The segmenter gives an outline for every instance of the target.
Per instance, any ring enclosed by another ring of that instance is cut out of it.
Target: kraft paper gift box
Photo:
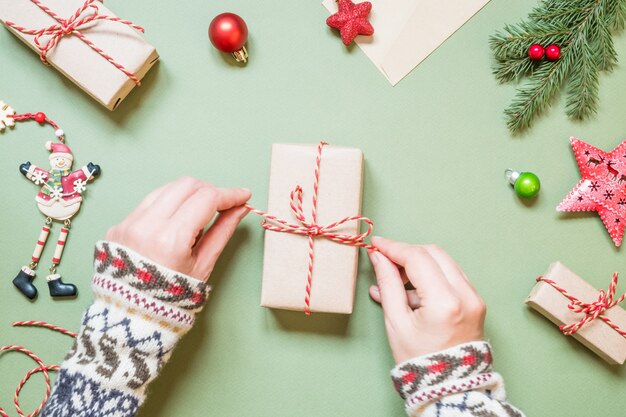
[[[582,327],[571,336],[598,355],[610,364],[623,364],[626,360],[626,338],[613,329],[601,319],[597,318]],[[540,280],[532,290],[526,301],[529,306],[539,312],[557,325],[567,325],[579,322],[586,316],[582,313],[576,313],[567,308],[571,301],[551,285]],[[597,301],[600,292],[558,261],[550,266],[544,277],[553,280],[556,284],[581,301],[587,303]],[[618,305],[606,310],[603,314],[621,329],[626,330],[626,311]],[[616,293],[615,300],[619,297],[621,293]]]
[[[110,110],[114,110],[136,85],[132,79],[85,43],[74,34],[67,34],[60,38],[57,45],[47,53],[47,62],[71,80],[92,97]],[[87,23],[78,29],[87,39],[140,80],[159,58],[156,49],[148,43],[140,32],[122,23],[102,19]],[[35,43],[35,36],[22,33],[6,25],[7,20],[24,28],[36,30],[60,24],[30,0],[0,0],[0,18],[9,30],[38,53],[40,52]],[[83,6],[86,0],[42,0],[42,5],[47,6],[62,19],[67,19]],[[115,17],[115,15],[99,1],[93,1],[99,11],[99,15]],[[80,16],[85,17],[94,11],[89,6]],[[40,43],[44,44],[52,37],[46,35],[41,38]]]
[[[264,263],[261,305],[265,307],[303,311],[309,259],[309,245],[307,236],[273,231],[265,231]],[[356,283],[359,248],[338,243],[322,237],[315,237],[314,242],[314,258],[310,305],[311,312],[321,312],[351,314],[353,307]],[[360,214],[363,170],[363,153],[360,149],[332,146],[325,146],[323,150],[320,169],[318,203],[318,225],[326,225],[346,217]],[[303,213],[310,221],[317,145],[273,144],[268,203],[268,213],[294,224],[299,224],[290,208],[290,192],[299,184],[303,189]],[[359,224],[354,221],[335,229],[335,233],[358,234]]]

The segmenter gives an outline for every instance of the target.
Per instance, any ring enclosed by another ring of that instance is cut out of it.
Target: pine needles
[[[612,34],[624,28],[626,21],[626,0],[544,0],[529,15],[527,20],[517,25],[508,25],[489,39],[495,57],[494,74],[500,83],[517,82],[528,76],[527,81],[518,90],[513,102],[505,111],[508,126],[512,133],[518,133],[530,127],[535,117],[548,108],[563,85],[567,83],[566,114],[572,119],[584,119],[596,113],[598,104],[598,77],[600,71],[610,71],[617,63],[617,55],[614,48]],[[528,49],[534,42],[544,46],[555,44],[561,47],[561,57],[556,61],[533,61],[528,58]]]

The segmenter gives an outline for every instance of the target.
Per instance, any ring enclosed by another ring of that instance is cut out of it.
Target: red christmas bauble
[[[248,38],[248,29],[244,20],[239,16],[233,13],[222,13],[214,18],[211,22],[208,31],[209,38],[216,49],[226,53],[233,53],[243,48]]]
[[[528,51],[528,55],[531,60],[535,61],[539,60],[543,58],[545,52],[543,47],[538,44],[534,44],[529,47]]]
[[[555,44],[550,44],[552,45],[547,46],[545,50],[546,58],[551,61],[555,61],[559,59],[561,54],[561,50],[559,46]]]

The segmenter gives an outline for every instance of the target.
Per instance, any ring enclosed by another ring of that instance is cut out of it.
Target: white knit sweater
[[[95,251],[95,271],[92,283],[95,299],[84,314],[80,330],[73,346],[63,362],[52,394],[42,413],[42,417],[134,417],[145,399],[147,385],[157,377],[181,337],[193,326],[195,315],[203,306],[209,294],[209,287],[203,282],[160,266],[127,248],[111,242],[98,242]],[[521,413],[506,402],[502,381],[499,375],[493,372],[489,345],[484,342],[475,342],[406,362],[397,366],[392,372],[393,381],[399,393],[406,401],[406,409],[409,416],[440,417],[472,416],[479,417],[524,417]]]

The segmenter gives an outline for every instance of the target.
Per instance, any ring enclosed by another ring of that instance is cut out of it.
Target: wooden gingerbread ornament
[[[60,263],[65,244],[71,227],[71,219],[80,209],[82,202],[82,194],[86,189],[87,183],[99,175],[101,171],[100,166],[91,162],[79,169],[72,171],[72,166],[74,158],[70,148],[65,143],[65,134],[58,126],[43,113],[35,113],[15,114],[14,110],[6,104],[0,101],[0,131],[4,130],[5,126],[13,127],[15,122],[22,121],[34,120],[41,124],[48,124],[55,128],[58,142],[46,142],[46,148],[50,153],[49,157],[50,169],[42,169],[27,161],[19,166],[19,170],[23,175],[41,188],[35,199],[39,209],[46,218],[38,239],[29,265],[23,267],[12,282],[20,292],[30,299],[34,299],[38,292],[32,282],[35,277],[40,258],[51,232],[54,223],[61,223],[62,225],[47,279],[50,295],[54,297],[73,296],[77,294],[76,285],[62,282],[62,277],[57,272],[57,268]]]

